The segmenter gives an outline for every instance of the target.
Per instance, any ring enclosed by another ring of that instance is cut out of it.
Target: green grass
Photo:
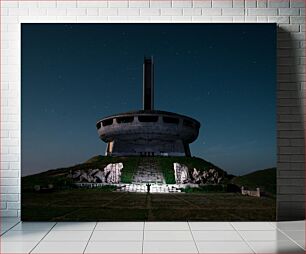
[[[238,185],[239,187],[243,186],[246,188],[250,189],[254,189],[258,187],[264,192],[267,192],[274,195],[276,194],[276,168],[268,168],[270,169],[266,169],[257,171],[241,176],[236,177],[232,179],[232,183]]]
[[[156,159],[160,168],[161,172],[162,172],[166,183],[169,184],[175,184],[175,179],[173,167],[173,163],[171,159],[170,158],[166,158],[158,157]]]
[[[122,171],[121,178],[121,182],[124,183],[131,183],[133,179],[134,174],[136,173],[139,160],[139,157],[130,157],[129,159],[124,162],[124,167]]]

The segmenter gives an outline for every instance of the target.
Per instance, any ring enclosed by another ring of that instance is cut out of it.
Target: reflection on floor
[[[1,218],[1,253],[305,253],[305,221],[275,222],[60,222],[56,223],[50,222],[21,222],[15,218]]]

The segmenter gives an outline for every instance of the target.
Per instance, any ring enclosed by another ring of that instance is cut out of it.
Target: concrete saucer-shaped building
[[[190,117],[174,113],[164,111],[154,110],[154,68],[152,59],[145,58],[144,62],[143,91],[143,110],[131,112],[121,113],[106,117],[97,122],[96,126],[100,137],[107,145],[105,156],[133,156],[137,155],[146,156],[191,156],[189,144],[195,141],[199,133],[200,123],[196,120]]]

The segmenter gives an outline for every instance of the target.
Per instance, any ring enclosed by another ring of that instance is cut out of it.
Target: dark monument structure
[[[96,126],[100,137],[107,145],[105,156],[133,156],[137,155],[146,156],[191,156],[189,144],[196,140],[199,133],[200,123],[196,120],[187,116],[165,111],[154,110],[154,66],[152,58],[145,58],[143,66],[143,110],[122,113],[106,117],[97,122]]]

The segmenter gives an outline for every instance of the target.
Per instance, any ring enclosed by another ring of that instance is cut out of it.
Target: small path
[[[146,205],[147,215],[147,219],[148,221],[152,221],[154,220],[154,216],[152,210],[152,203],[151,196],[152,198],[151,194],[147,193],[146,200]]]

